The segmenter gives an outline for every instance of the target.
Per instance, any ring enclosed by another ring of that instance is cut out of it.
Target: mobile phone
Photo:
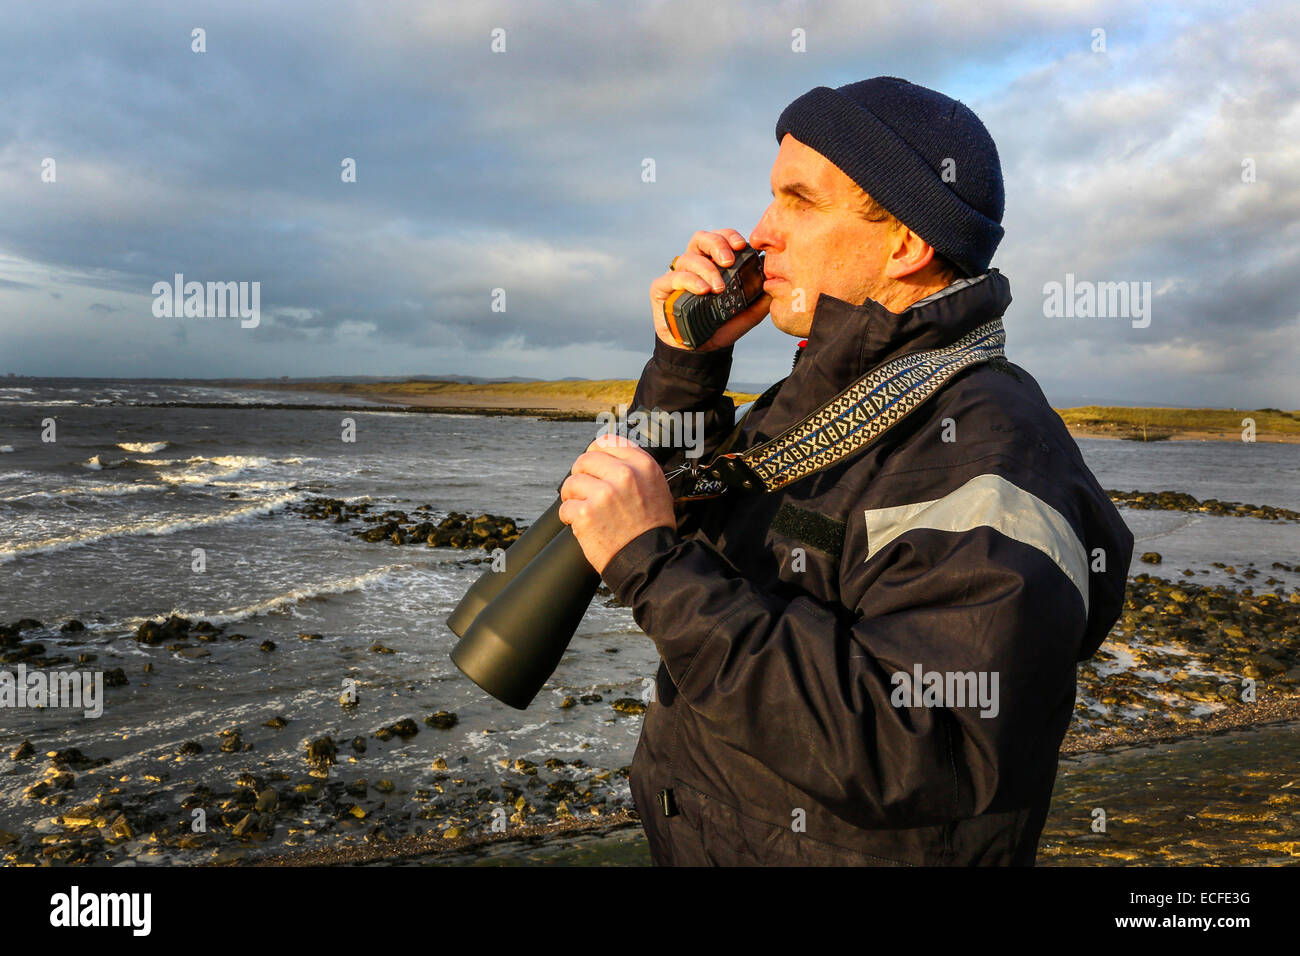
[[[765,278],[763,268],[764,256],[749,246],[735,254],[733,265],[720,270],[725,287],[723,292],[698,295],[685,290],[675,290],[664,303],[664,315],[669,331],[677,342],[689,349],[694,349],[705,342],[726,322],[742,312],[761,297]]]

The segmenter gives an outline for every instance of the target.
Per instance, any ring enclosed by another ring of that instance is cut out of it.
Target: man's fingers
[[[747,238],[736,230],[732,229],[720,229],[719,233],[726,237],[736,249],[744,248],[748,243]]]
[[[735,230],[713,231],[700,230],[694,234],[688,244],[688,254],[693,253],[705,255],[724,267],[732,265],[735,260],[735,251],[730,234]],[[682,260],[678,259],[679,267]]]
[[[622,435],[614,433],[606,433],[598,436],[588,445],[588,452],[603,452],[631,463],[636,463],[659,467],[651,455],[637,443]]]
[[[571,499],[562,503],[557,513],[557,517],[566,525],[571,525],[579,517],[580,511],[584,506],[583,500],[578,499]]]
[[[639,460],[621,457],[617,453],[620,449],[594,449],[578,457],[573,466],[573,476],[579,475],[620,487],[631,483],[635,472],[642,465]]]
[[[655,279],[651,286],[652,301],[656,302],[659,307],[658,311],[662,311],[662,304],[672,292],[681,289],[701,295],[709,293],[713,291],[709,281],[692,271],[680,269],[660,276]]]
[[[562,501],[585,500],[593,494],[597,485],[601,483],[599,479],[586,472],[574,472],[561,484],[560,495]]]
[[[707,291],[720,292],[725,289],[721,271],[713,260],[701,254],[689,252],[677,257],[675,273],[684,271],[695,274],[709,284]],[[729,266],[733,262],[723,261],[723,266]]]
[[[658,339],[676,348],[685,348],[672,334],[663,312],[664,304],[673,292],[683,290],[699,295],[722,292],[725,287],[720,269],[734,265],[737,252],[748,245],[747,238],[735,229],[721,229],[715,231],[703,230],[696,232],[688,242],[686,253],[677,256],[667,271],[653,280],[650,286],[650,295],[655,331]],[[731,344],[754,324],[736,323],[734,335],[726,344]],[[715,343],[710,347],[717,348],[719,344]]]
[[[625,446],[639,447],[625,436],[616,432],[602,432],[593,439],[586,448],[588,452],[598,449]]]
[[[770,294],[764,293],[760,298],[743,311],[725,322],[707,341],[698,347],[697,351],[710,351],[732,345],[744,335],[763,321],[769,312],[772,299]]]

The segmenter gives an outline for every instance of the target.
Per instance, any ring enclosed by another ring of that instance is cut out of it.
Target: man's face
[[[765,253],[765,271],[770,278],[764,288],[772,297],[770,312],[774,325],[785,333],[807,337],[819,295],[824,293],[855,305],[880,296],[888,280],[883,272],[890,252],[887,241],[892,231],[889,222],[866,222],[859,213],[864,193],[849,177],[822,155],[788,134],[782,140],[771,174],[773,200],[748,238],[752,247]]]

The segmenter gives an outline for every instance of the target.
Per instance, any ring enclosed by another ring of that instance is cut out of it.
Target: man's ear
[[[891,239],[885,273],[888,278],[900,279],[921,271],[933,261],[935,253],[934,248],[919,236],[900,222],[895,228]]]

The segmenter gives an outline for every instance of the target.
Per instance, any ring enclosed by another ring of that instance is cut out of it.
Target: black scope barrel
[[[467,677],[492,696],[517,709],[526,709],[557,667],[600,583],[600,576],[589,563],[571,529],[558,520],[559,500],[506,552],[507,570],[502,572],[487,571],[452,614],[464,631],[450,658]],[[535,530],[534,538],[521,553],[526,554],[540,541],[544,546],[527,560],[510,567],[511,556]],[[487,598],[484,605],[466,626],[465,622],[473,605],[465,607],[472,595],[474,604]],[[551,523],[559,524],[559,530],[546,539]]]
[[[535,557],[566,527],[558,517],[561,501],[559,497],[504,553],[504,570],[500,571],[489,569],[471,586],[446,621],[448,626],[457,637],[463,637],[468,627],[478,615],[514,578]]]

